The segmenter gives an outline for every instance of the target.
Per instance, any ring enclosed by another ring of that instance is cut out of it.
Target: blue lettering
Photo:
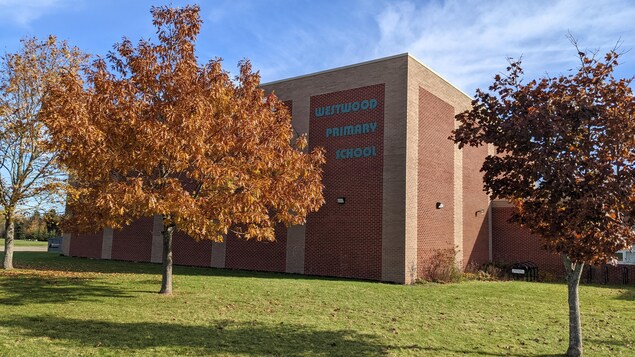
[[[352,112],[350,111],[356,112],[360,110],[365,110],[372,109],[376,108],[378,104],[378,100],[374,99],[365,99],[361,101],[350,102],[346,103],[339,103],[321,107],[315,108],[315,116],[318,117],[327,116]]]
[[[371,146],[369,147],[359,148],[354,148],[342,149],[336,150],[336,159],[346,159],[366,157],[372,157],[376,156],[376,146]]]
[[[339,127],[333,127],[325,129],[325,133],[326,137],[335,137],[357,135],[370,133],[374,133],[377,129],[377,122],[371,122],[369,123],[363,123],[354,125],[350,125]]]

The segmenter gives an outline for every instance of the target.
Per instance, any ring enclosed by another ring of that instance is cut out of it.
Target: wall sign
[[[375,109],[378,104],[377,100],[373,98],[374,99],[365,99],[365,100],[346,103],[339,103],[327,106],[322,106],[315,109],[315,116],[318,117],[328,116],[347,113],[351,112],[356,112],[360,110],[364,110]]]

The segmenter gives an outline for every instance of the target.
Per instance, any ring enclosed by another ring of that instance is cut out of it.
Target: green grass
[[[22,240],[14,240],[14,246],[17,247],[22,247],[47,246],[48,242],[44,241],[40,241]],[[0,239],[0,246],[4,249],[5,240],[4,239]]]
[[[561,284],[514,282],[468,282],[457,284],[426,284],[411,286],[277,274],[183,267],[175,267],[174,297],[156,295],[160,282],[160,266],[62,257],[49,253],[16,252],[14,264],[25,269],[0,272],[0,355],[20,356],[49,355],[138,355],[297,356],[306,355],[339,356],[394,355],[401,356],[504,355],[521,356],[554,355],[566,351],[567,327],[566,287]],[[635,287],[582,286],[581,291],[582,317],[586,351],[589,356],[632,356],[635,348]]]

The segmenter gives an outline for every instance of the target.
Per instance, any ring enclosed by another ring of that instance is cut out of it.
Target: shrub
[[[26,233],[19,239],[29,240],[46,241],[50,238],[57,236],[54,232],[28,232],[30,233]]]
[[[468,280],[490,281],[505,280],[509,279],[508,269],[507,265],[500,262],[490,262],[482,265],[472,264],[468,264],[464,271],[463,275],[463,279]]]
[[[454,249],[436,249],[430,258],[427,265],[423,268],[422,276],[421,278],[426,281],[441,283],[461,282],[462,275],[455,258],[455,253]]]

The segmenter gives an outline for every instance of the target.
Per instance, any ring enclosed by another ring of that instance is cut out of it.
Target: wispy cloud
[[[0,24],[9,24],[24,27],[28,26],[33,21],[46,14],[50,14],[52,10],[67,8],[77,5],[81,0],[0,0]]]
[[[225,58],[225,68],[235,73],[236,63],[243,58],[251,58],[255,69],[260,69],[264,81],[273,81],[405,52],[409,52],[467,93],[473,93],[474,88],[488,86],[494,74],[506,68],[506,58],[523,56],[527,77],[534,77],[546,73],[559,74],[577,66],[576,54],[566,37],[568,31],[577,37],[582,47],[606,52],[621,38],[623,50],[632,50],[623,56],[620,76],[629,77],[635,72],[635,1],[631,0],[459,0],[333,0],[327,1],[305,0],[200,0],[204,22],[197,45],[200,60],[206,60],[217,56]],[[84,47],[87,52],[104,54],[123,34],[133,39],[151,36],[153,32],[148,12],[150,4],[140,1],[121,0],[99,1],[71,0],[0,0],[0,45],[16,46],[18,39],[28,33],[43,36],[52,32]],[[192,0],[153,0],[153,4],[171,4],[183,6]]]
[[[493,74],[505,67],[507,57],[517,57],[523,56],[528,75],[540,75],[546,72],[563,72],[576,65],[575,52],[565,35],[570,32],[578,39],[581,45],[592,50],[609,51],[621,38],[623,51],[635,47],[635,4],[631,1],[581,1],[571,0],[522,2],[518,1],[449,1],[391,3],[375,18],[380,35],[372,51],[374,56],[379,57],[401,52],[410,52],[456,85],[470,92],[475,88],[490,80]],[[635,63],[635,58],[629,53],[631,61]]]

